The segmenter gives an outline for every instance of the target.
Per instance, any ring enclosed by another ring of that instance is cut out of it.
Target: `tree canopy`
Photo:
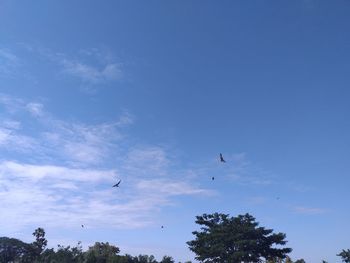
[[[282,233],[273,233],[273,229],[267,229],[263,227],[258,227],[259,223],[255,221],[255,218],[249,214],[241,215],[234,217],[230,217],[226,214],[215,213],[213,214],[205,214],[196,217],[196,223],[201,226],[201,231],[194,231],[195,240],[187,242],[190,248],[196,255],[196,259],[202,262],[223,263],[259,262],[263,258],[267,260],[279,258],[281,259],[285,258],[287,254],[291,252],[292,248],[279,248],[274,245],[284,245],[288,242],[285,239],[286,235]]]
[[[0,262],[13,262],[16,260],[20,258],[22,262],[31,262],[32,258],[32,250],[33,252],[31,245],[24,242],[16,238],[0,237]]]
[[[340,256],[343,262],[348,263],[350,263],[350,249],[344,250],[343,248],[342,253],[341,251],[338,255],[337,253],[337,256]]]
[[[226,214],[213,213],[215,214],[205,214],[196,217],[196,223],[200,225],[200,231],[194,231],[195,239],[186,243],[190,246],[189,247],[196,255],[196,259],[204,263],[252,263],[256,262],[277,263],[305,263],[305,259],[299,259],[294,261],[286,255],[293,249],[289,248],[282,248],[287,242],[285,239],[286,235],[282,233],[274,233],[272,229],[268,229],[261,227],[254,217],[248,214],[231,217]],[[0,237],[0,262],[13,263],[175,263],[174,259],[169,256],[165,256],[158,262],[153,255],[144,255],[132,256],[128,254],[120,255],[120,248],[107,242],[96,242],[84,252],[80,241],[76,246],[66,246],[58,245],[57,249],[51,248],[47,248],[47,242],[44,229],[39,228],[34,231],[33,235],[36,239],[31,243],[26,243],[16,238]],[[350,249],[343,250],[337,256],[341,257],[342,261],[346,263],[350,263]],[[191,261],[187,261],[183,263],[191,263]],[[322,262],[327,263],[323,259]]]
[[[118,247],[107,242],[97,242],[92,246],[89,247],[87,251],[83,251],[81,242],[78,242],[77,246],[66,246],[58,245],[57,250],[50,248],[46,248],[47,244],[47,241],[45,237],[45,232],[43,228],[39,228],[34,231],[35,242],[30,243],[26,243],[18,239],[5,237],[0,237],[0,262],[13,263],[176,263],[171,256],[165,256],[159,261],[152,255],[144,255],[132,256],[127,254],[125,255],[119,255],[120,251]],[[185,263],[191,263],[189,260]]]

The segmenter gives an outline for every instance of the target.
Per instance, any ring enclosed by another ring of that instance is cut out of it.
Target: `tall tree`
[[[205,263],[230,263],[253,262],[258,262],[263,258],[267,260],[278,258],[282,259],[286,257],[286,254],[291,252],[292,248],[277,248],[272,246],[277,245],[284,245],[288,242],[285,239],[286,235],[282,233],[273,233],[273,229],[266,229],[263,227],[258,227],[259,223],[255,221],[255,218],[249,214],[241,215],[234,217],[230,217],[226,214],[215,213],[213,214],[205,214],[196,217],[196,223],[201,226],[201,231],[195,231],[192,233],[196,236],[195,240],[187,242],[190,248],[196,255],[196,259]]]
[[[32,244],[34,251],[36,257],[39,257],[42,252],[43,252],[47,245],[47,241],[45,237],[45,233],[44,229],[39,227],[34,231],[32,235],[34,236],[36,240],[32,243]]]
[[[338,255],[337,253],[337,256],[340,256],[343,262],[348,263],[350,263],[350,249],[344,250],[343,248],[342,253],[341,251]]]

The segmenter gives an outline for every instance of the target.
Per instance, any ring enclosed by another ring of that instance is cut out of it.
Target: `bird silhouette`
[[[119,187],[119,185],[121,182],[121,180],[118,180],[120,181],[111,187]]]
[[[81,225],[82,228],[84,228],[84,225]]]
[[[216,178],[212,177],[212,181],[213,180]]]
[[[164,227],[162,224],[161,228],[163,229]]]
[[[220,152],[220,161],[225,163],[226,161],[224,159],[222,154]]]

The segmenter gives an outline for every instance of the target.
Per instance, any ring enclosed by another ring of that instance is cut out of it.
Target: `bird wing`
[[[114,185],[111,187],[118,187],[121,181],[120,179],[119,182],[118,182]]]

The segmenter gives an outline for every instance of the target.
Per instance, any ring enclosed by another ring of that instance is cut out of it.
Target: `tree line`
[[[195,253],[196,260],[205,263],[259,263],[263,262],[270,263],[293,263],[292,259],[288,255],[293,249],[285,247],[286,243],[286,234],[282,233],[274,233],[272,229],[262,228],[252,215],[248,214],[231,217],[226,214],[215,213],[213,214],[205,214],[196,217],[196,223],[200,226],[200,230],[192,232],[196,239],[187,242],[190,250]],[[174,259],[170,256],[165,256],[158,262],[153,255],[144,255],[132,256],[128,254],[120,255],[120,249],[116,246],[108,243],[100,242],[96,242],[84,252],[80,242],[75,246],[66,246],[58,245],[57,249],[51,248],[47,248],[47,241],[45,237],[45,230],[42,228],[37,228],[33,233],[35,240],[31,243],[26,243],[16,238],[0,237],[0,263],[175,263]],[[341,257],[342,261],[346,263],[350,263],[350,249],[343,250],[337,256]],[[294,263],[305,263],[305,259],[297,259]],[[191,261],[187,261],[183,263],[191,263]],[[323,260],[322,263],[328,263]]]

